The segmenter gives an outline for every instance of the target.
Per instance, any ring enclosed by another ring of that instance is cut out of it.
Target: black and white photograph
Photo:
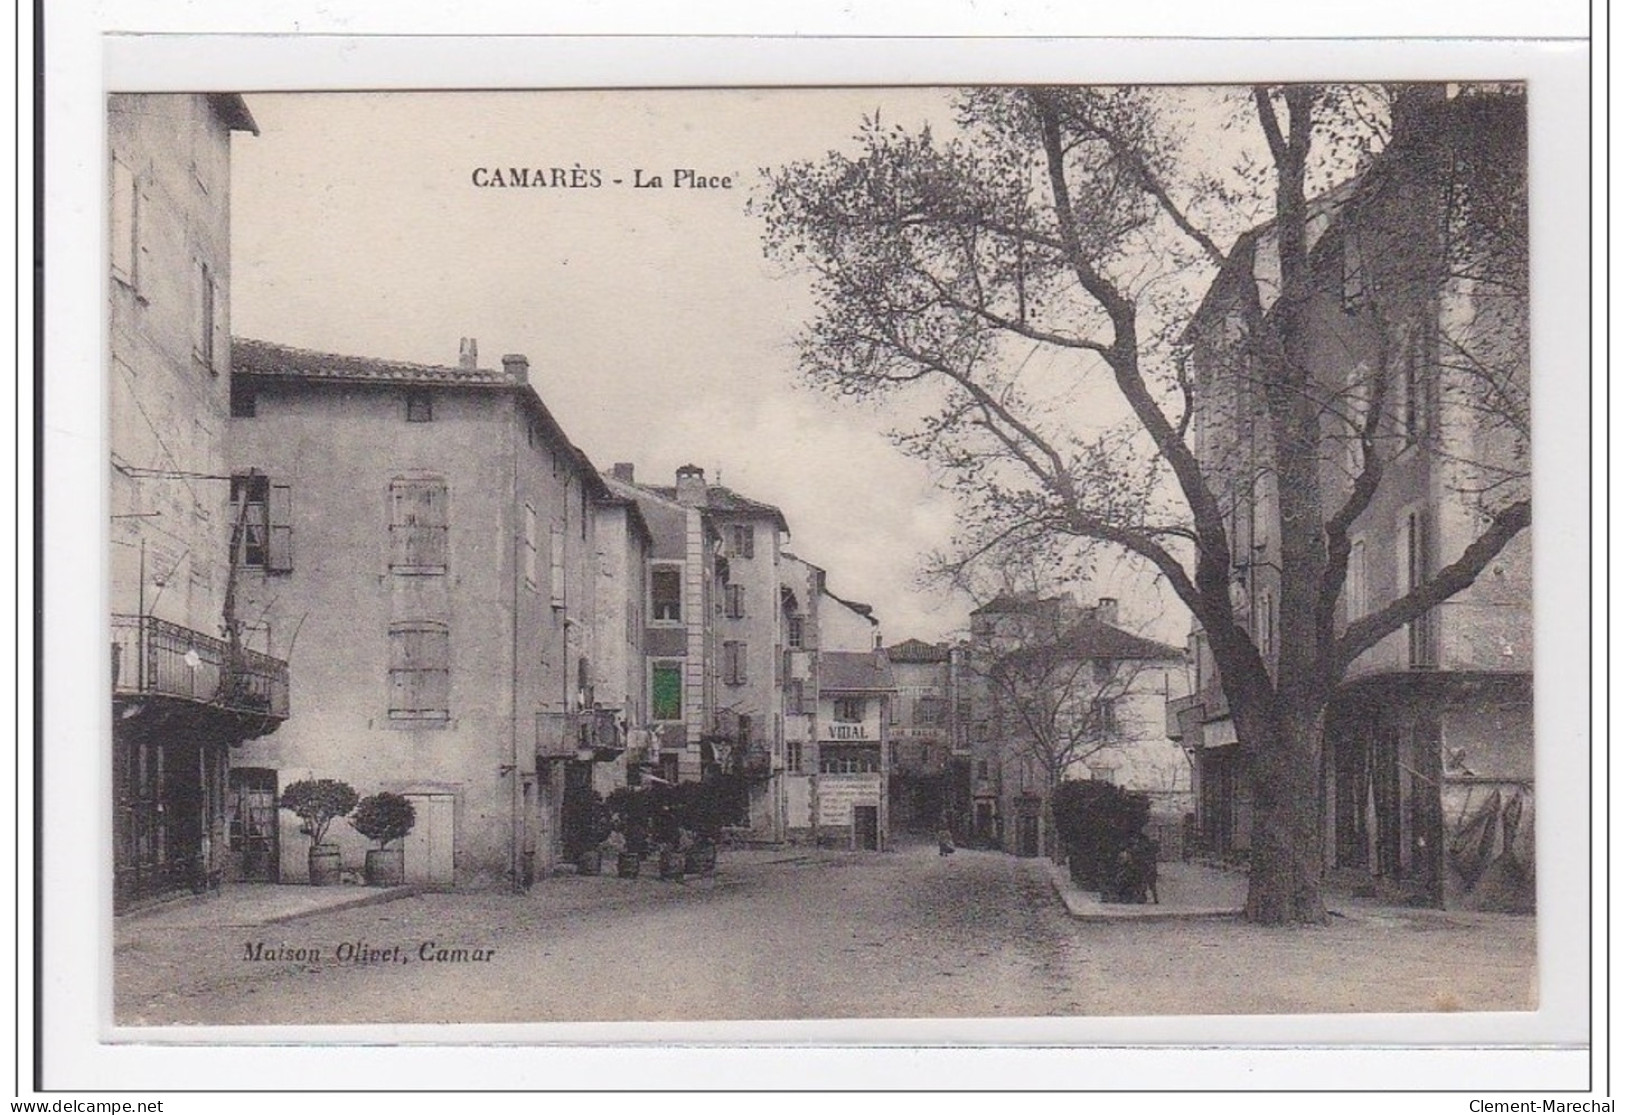
[[[149,1031],[257,1026],[1499,1013],[1539,1009],[1537,821],[1571,809],[1537,783],[1531,406],[1530,89],[1521,79],[687,89],[110,92],[105,99],[106,516],[111,775],[103,802],[112,915],[111,1024]]]

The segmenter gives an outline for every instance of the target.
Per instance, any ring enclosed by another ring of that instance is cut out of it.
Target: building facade
[[[677,470],[673,486],[639,484],[632,464],[621,463],[604,479],[616,495],[638,506],[651,529],[646,636],[651,733],[658,776],[670,781],[693,781],[715,774],[737,774],[746,788],[739,822],[754,840],[777,841],[785,839],[783,668],[786,631],[783,623],[780,565],[788,527],[780,510],[707,481],[703,469],[690,465]]]
[[[228,793],[228,763],[242,743],[275,730],[290,714],[286,652],[258,637],[253,612],[244,606],[233,549],[232,484],[228,458],[230,335],[230,165],[233,134],[257,132],[247,107],[238,95],[120,95],[108,97],[109,249],[110,555],[114,903],[117,910],[173,892],[211,887],[236,874],[254,850],[242,837],[244,815],[267,816],[266,802],[240,803]]]
[[[600,503],[610,494],[589,461],[568,439],[533,388],[524,356],[504,356],[501,368],[481,368],[473,341],[465,341],[457,365],[424,365],[329,354],[240,339],[234,344],[231,460],[240,518],[252,536],[283,537],[281,555],[252,549],[243,560],[243,606],[306,667],[294,686],[304,715],[276,738],[249,745],[234,757],[232,779],[275,792],[302,778],[339,778],[364,794],[388,789],[412,800],[418,819],[404,846],[408,882],[433,886],[525,886],[564,852],[560,816],[567,779],[592,780],[592,763],[614,760],[625,747],[623,688],[615,683],[631,658],[623,629],[603,668],[598,663],[600,588],[619,604],[621,581],[639,580],[637,526],[616,533]],[[283,816],[274,878],[301,879],[306,844],[293,817]],[[345,864],[359,863],[365,842],[341,823],[328,836],[342,845]]]
[[[945,829],[957,839],[967,839],[970,816],[971,760],[968,737],[957,714],[955,684],[961,666],[961,651],[945,643],[931,644],[913,638],[886,648],[897,690],[890,717],[889,796],[893,829],[933,835]]]
[[[1322,479],[1331,515],[1362,468],[1361,428],[1382,465],[1380,485],[1350,527],[1351,553],[1336,620],[1340,627],[1382,608],[1460,556],[1483,528],[1494,495],[1526,483],[1528,455],[1527,261],[1521,202],[1526,157],[1522,95],[1439,88],[1420,118],[1396,122],[1396,140],[1362,177],[1318,200],[1310,229],[1315,286],[1309,321],[1312,378],[1329,400]],[[1530,542],[1527,531],[1509,542],[1473,584],[1357,657],[1334,695],[1326,716],[1323,781],[1324,865],[1347,879],[1432,905],[1519,910],[1533,909],[1533,736]],[[1202,392],[1195,418],[1196,453],[1223,492],[1234,553],[1250,556],[1236,566],[1233,602],[1267,662],[1274,653],[1280,544],[1268,531],[1279,503],[1268,468],[1268,438],[1247,377],[1240,374],[1239,298],[1276,288],[1273,232],[1268,226],[1243,236],[1190,329],[1192,373]],[[1195,765],[1199,840],[1213,855],[1245,856],[1251,839],[1248,766],[1201,630],[1191,634],[1194,692],[1170,705],[1168,731],[1191,751]],[[1482,182],[1499,180],[1504,193],[1494,201],[1501,242],[1461,235],[1460,196],[1484,207]],[[1448,268],[1406,266],[1443,237]]]
[[[1171,692],[1183,682],[1184,654],[1179,649],[1134,634],[1119,626],[1118,601],[1108,597],[1085,609],[1068,596],[1047,597],[1027,594],[1000,597],[972,613],[972,642],[967,649],[972,759],[972,839],[1026,856],[1056,852],[1048,801],[1060,781],[1085,778],[1110,782],[1149,797],[1158,838],[1171,852],[1177,849],[1182,818],[1192,805],[1190,766],[1185,754],[1165,737],[1163,713]]]

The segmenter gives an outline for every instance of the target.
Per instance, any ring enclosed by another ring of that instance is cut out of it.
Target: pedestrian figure
[[[1160,851],[1159,842],[1149,837],[1142,831],[1136,835],[1131,845],[1131,852],[1136,862],[1140,888],[1138,902],[1145,903],[1147,892],[1152,903],[1161,905],[1157,889],[1158,879],[1158,862]]]
[[[1129,904],[1145,904],[1148,900],[1160,905],[1160,898],[1157,893],[1157,867],[1158,843],[1141,832],[1132,837],[1120,850],[1116,856],[1109,884],[1110,901]]]
[[[950,830],[945,827],[940,830],[938,835],[939,851],[939,856],[945,856],[953,854],[956,849],[954,841]]]

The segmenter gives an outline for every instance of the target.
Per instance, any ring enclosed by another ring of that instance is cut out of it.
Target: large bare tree
[[[1065,556],[1099,543],[1124,550],[1162,576],[1202,626],[1250,763],[1254,822],[1247,916],[1261,923],[1322,922],[1319,786],[1324,711],[1349,665],[1363,652],[1466,588],[1530,521],[1527,475],[1527,355],[1520,339],[1476,346],[1484,327],[1435,346],[1472,374],[1447,376],[1442,358],[1412,364],[1419,323],[1449,284],[1511,281],[1524,240],[1520,91],[1296,86],[1227,90],[1039,88],[973,90],[958,97],[958,127],[946,136],[866,120],[855,149],[780,168],[762,203],[768,254],[811,269],[819,309],[801,341],[801,366],[813,382],[847,397],[897,396],[901,446],[936,463],[962,500],[961,558],[1020,551]],[[1460,552],[1442,556],[1400,596],[1355,619],[1340,610],[1353,528],[1412,439],[1395,411],[1399,378],[1419,374],[1470,399],[1507,437],[1431,443],[1480,502],[1479,530]],[[1360,382],[1324,383],[1313,347],[1318,235],[1341,211],[1402,214],[1366,245],[1366,291],[1353,312],[1378,343]],[[1264,641],[1233,596],[1234,576],[1256,556],[1238,551],[1230,512],[1240,490],[1266,481],[1279,570],[1278,622]],[[1233,374],[1193,377],[1186,356],[1198,300],[1213,284],[1229,285],[1225,321]],[[1244,397],[1259,419],[1246,467],[1198,450],[1193,424]],[[1526,309],[1511,288],[1489,329],[1517,330]],[[1248,224],[1246,261],[1223,249]]]

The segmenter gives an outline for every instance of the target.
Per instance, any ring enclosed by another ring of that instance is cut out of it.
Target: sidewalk
[[[168,937],[177,932],[208,928],[253,927],[285,922],[311,915],[389,902],[418,892],[421,888],[414,886],[382,887],[339,885],[320,887],[258,883],[225,884],[217,893],[180,899],[114,918],[115,951]]]
[[[1055,888],[1070,915],[1081,920],[1098,921],[1157,921],[1240,916],[1245,903],[1247,876],[1185,862],[1159,863],[1158,889],[1160,904],[1134,904],[1103,903],[1097,893],[1082,890],[1071,878],[1066,865],[1046,864]]]

